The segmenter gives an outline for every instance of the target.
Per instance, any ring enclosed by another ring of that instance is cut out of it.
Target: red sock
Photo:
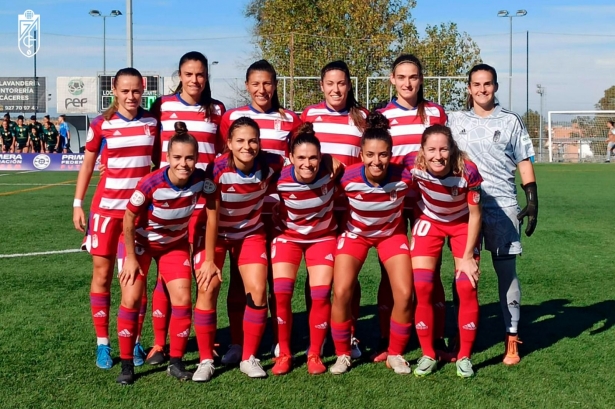
[[[340,323],[334,322],[332,319],[331,324],[331,332],[335,348],[336,356],[346,355],[350,356],[351,352],[351,334],[352,320],[348,320],[344,322]]]
[[[117,323],[118,337],[120,353],[120,359],[133,359],[134,355],[134,349],[137,329],[138,327],[138,309],[130,309],[120,306],[118,314]]]
[[[165,346],[167,339],[168,328],[170,317],[169,311],[171,307],[167,290],[162,280],[158,279],[152,298],[152,323],[154,335],[154,345]]]
[[[274,279],[273,287],[274,297],[274,301],[276,305],[277,315],[271,318],[277,321],[278,335],[278,340],[280,348],[280,355],[285,355],[290,356],[291,354],[290,344],[291,340],[292,324],[292,312],[291,303],[295,282],[293,279],[285,278]]]
[[[266,306],[255,308],[246,305],[243,323],[243,328],[244,338],[242,360],[247,360],[252,355],[256,356],[265,329],[268,311]]]
[[[217,317],[216,310],[201,310],[195,307],[194,314],[194,327],[201,361],[214,358],[213,351],[214,347],[217,323]]]
[[[434,273],[432,270],[418,269],[414,269],[413,273],[414,279],[414,286],[417,303],[415,315],[416,326],[416,330],[423,354],[435,359],[436,355],[434,349],[434,308],[433,304],[434,282]]]
[[[141,335],[146,312],[147,312],[147,307],[148,299],[146,290],[145,289],[142,295],[141,301],[138,318],[138,322],[137,335],[140,339]]]
[[[228,315],[231,339],[231,344],[242,345],[243,343],[243,324],[242,326],[246,305],[246,297],[243,283],[238,271],[233,272],[233,262],[231,262],[231,267],[229,288],[227,298],[227,311]]]
[[[109,320],[110,298],[110,293],[90,293],[90,298],[91,310],[96,336],[99,338],[109,338]]]
[[[191,319],[191,305],[187,306],[173,306],[169,325],[170,341],[170,349],[169,356],[172,358],[182,358],[186,350],[188,340],[190,335]]]
[[[410,338],[410,333],[412,325],[411,323],[407,323],[403,324],[397,322],[391,318],[390,323],[390,329],[388,353],[390,355],[402,355]]]
[[[446,314],[445,293],[439,269],[435,272],[434,279],[434,290],[432,299],[434,308],[434,339],[439,339],[444,338]]]
[[[479,317],[479,307],[476,288],[473,288],[469,279],[463,272],[456,281],[456,286],[459,299],[459,306],[458,319],[460,343],[460,348],[457,356],[459,360],[464,357],[470,358],[471,356],[473,345],[475,341]]]
[[[381,266],[381,280],[378,289],[377,297],[378,313],[378,319],[381,338],[387,338],[390,331],[390,322],[393,303],[392,291],[386,270]]]
[[[352,299],[351,304],[352,323],[351,332],[353,337],[356,333],[356,328],[357,322],[359,318],[360,313],[361,291],[361,286],[358,280],[357,281],[354,290]]]
[[[331,288],[330,284],[325,286],[317,286],[311,287],[310,296],[312,300],[311,308],[309,312],[310,344],[309,353],[312,354],[321,355],[321,349],[325,341],[327,335],[331,312],[331,296],[330,298]]]

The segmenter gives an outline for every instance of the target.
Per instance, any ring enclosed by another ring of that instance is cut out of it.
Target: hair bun
[[[309,135],[315,136],[315,133],[313,125],[311,122],[303,122],[299,127],[296,132],[296,135],[300,135],[300,134],[304,135],[308,134]]]
[[[181,121],[177,121],[174,125],[175,132],[179,134],[182,133],[186,133],[188,132],[187,127],[185,122]]]
[[[366,129],[382,129],[386,130],[390,129],[389,121],[382,113],[378,112],[370,112],[366,120],[367,125]]]

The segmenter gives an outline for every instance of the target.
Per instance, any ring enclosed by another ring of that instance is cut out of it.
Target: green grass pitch
[[[531,238],[523,237],[524,253],[517,263],[523,290],[521,333],[522,362],[511,369],[501,364],[503,348],[503,327],[497,295],[497,284],[489,253],[483,253],[480,289],[481,322],[473,361],[477,376],[466,381],[457,377],[454,364],[446,364],[430,377],[398,376],[381,364],[360,362],[344,376],[321,375],[313,378],[307,374],[303,352],[307,343],[302,278],[295,292],[295,343],[298,354],[295,371],[286,376],[251,381],[236,368],[218,368],[214,380],[205,384],[179,382],[167,376],[164,367],[138,367],[136,384],[123,388],[114,383],[119,371],[118,363],[108,372],[95,367],[95,339],[89,311],[89,286],[92,264],[87,254],[75,253],[0,259],[0,408],[172,408],[191,407],[214,408],[526,408],[615,408],[615,327],[615,172],[607,165],[541,165],[536,166],[540,206],[538,229]],[[76,173],[0,173],[0,255],[62,250],[78,248],[82,236],[72,228],[72,202]],[[366,357],[377,336],[376,292],[380,271],[372,253],[360,276],[364,293],[358,333]],[[223,295],[220,303],[218,342],[224,347],[230,341]],[[442,271],[449,301],[452,273],[451,257],[447,254]],[[119,289],[114,282],[110,333],[114,335]],[[260,352],[267,370],[272,364],[269,354],[270,335],[266,335]],[[415,338],[405,355],[414,366],[421,354]],[[191,339],[186,359],[193,368],[198,359],[195,339]],[[153,340],[149,317],[144,328],[144,346]],[[334,359],[331,344],[327,345],[325,362],[330,365]],[[113,356],[118,357],[117,339],[112,335]],[[155,278],[150,274],[150,291]],[[448,302],[449,319],[453,310]]]

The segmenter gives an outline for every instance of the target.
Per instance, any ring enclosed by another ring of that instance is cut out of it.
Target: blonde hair
[[[466,153],[460,150],[452,135],[450,128],[446,126],[437,124],[426,128],[422,135],[421,142],[421,146],[414,163],[415,168],[425,171],[427,170],[427,166],[423,150],[428,137],[434,134],[442,134],[446,136],[448,145],[450,150],[449,163],[450,163],[453,174],[460,176],[465,176],[466,172],[465,165],[465,160],[469,159]]]

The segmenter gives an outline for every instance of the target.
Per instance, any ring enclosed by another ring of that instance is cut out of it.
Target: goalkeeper
[[[493,265],[497,275],[500,301],[506,330],[504,364],[514,365],[520,362],[518,329],[521,295],[519,282],[516,271],[516,256],[521,254],[520,230],[523,219],[527,217],[526,235],[530,237],[536,228],[538,212],[537,188],[533,166],[530,159],[535,153],[527,131],[519,115],[500,106],[495,96],[498,89],[497,74],[494,68],[486,64],[478,64],[469,71],[467,110],[451,113],[448,118],[450,128],[460,149],[466,152],[471,160],[476,164],[483,179],[481,199],[482,205],[482,232],[486,249],[492,253]],[[521,211],[516,200],[515,173],[518,168],[527,203]]]

